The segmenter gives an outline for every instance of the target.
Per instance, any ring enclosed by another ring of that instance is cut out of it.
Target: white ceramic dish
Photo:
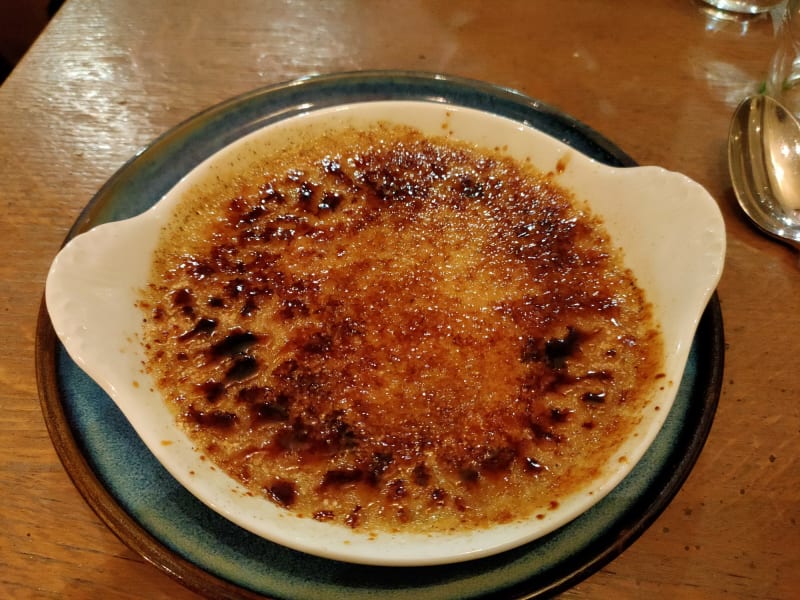
[[[716,203],[702,187],[684,176],[655,167],[612,168],[590,159],[549,136],[511,120],[471,109],[417,101],[387,101],[346,105],[307,113],[266,127],[228,146],[197,167],[148,211],[128,220],[101,225],[71,240],[55,258],[47,279],[46,302],[55,331],[73,360],[108,393],[155,456],[181,484],[210,507],[247,530],[288,547],[324,557],[365,564],[396,565],[434,565],[467,560],[496,553],[536,539],[572,520],[603,498],[635,466],[660,429],[674,399],[699,318],[719,280],[725,252],[724,225]],[[381,120],[405,123],[440,136],[444,121],[454,137],[486,147],[502,147],[519,159],[529,158],[541,171],[561,171],[556,181],[588,202],[593,212],[602,217],[614,243],[623,249],[627,264],[652,303],[664,334],[666,381],[673,383],[657,393],[648,410],[634,435],[613,456],[603,478],[589,483],[541,520],[535,519],[477,531],[437,536],[406,534],[370,534],[294,516],[262,498],[249,497],[238,483],[202,460],[142,371],[143,352],[138,342],[142,315],[135,302],[148,277],[152,251],[177,199],[199,179],[244,154],[244,147],[279,139],[294,127],[317,127],[333,122],[368,123]]]

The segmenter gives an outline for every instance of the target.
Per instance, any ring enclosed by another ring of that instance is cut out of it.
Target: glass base
[[[779,1],[773,0],[701,0],[701,2],[719,10],[729,12],[754,15],[767,12],[783,4],[784,0]]]

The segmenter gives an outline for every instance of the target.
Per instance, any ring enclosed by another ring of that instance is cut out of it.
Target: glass
[[[716,9],[729,12],[736,13],[749,14],[753,15],[767,12],[781,5],[786,0],[701,0],[706,4],[711,6]]]
[[[800,0],[789,0],[779,26],[777,34],[778,45],[772,59],[765,87],[766,93],[783,103],[794,115],[800,115]]]

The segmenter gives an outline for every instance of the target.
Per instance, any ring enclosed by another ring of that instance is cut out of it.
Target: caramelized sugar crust
[[[198,449],[253,492],[303,516],[377,530],[444,531],[543,516],[573,489],[598,473],[641,416],[661,366],[661,345],[649,308],[600,223],[547,176],[500,154],[382,123],[369,130],[323,133],[261,158],[222,193],[197,191],[184,198],[172,225],[164,230],[149,286],[139,303],[145,312],[146,367]]]

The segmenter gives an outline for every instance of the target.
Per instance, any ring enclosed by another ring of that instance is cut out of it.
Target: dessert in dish
[[[361,530],[428,532],[454,531],[545,517],[562,499],[601,475],[609,460],[634,431],[664,375],[661,336],[647,300],[603,225],[582,200],[557,184],[556,173],[543,173],[495,148],[485,148],[386,122],[369,127],[304,130],[278,144],[264,146],[223,176],[219,172],[184,191],[171,218],[162,229],[149,281],[138,300],[144,319],[145,368],[198,451],[256,495],[300,516]]]

